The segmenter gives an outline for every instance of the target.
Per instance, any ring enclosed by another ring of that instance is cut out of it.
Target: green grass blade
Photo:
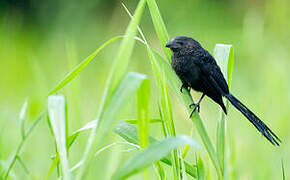
[[[59,162],[59,154],[57,153],[54,157],[53,159],[52,157],[52,162],[49,169],[47,174],[45,178],[46,180],[49,179],[49,178],[53,172],[54,169],[58,166]],[[78,136],[80,133],[81,132],[76,132],[74,133],[70,136],[68,137],[67,144],[67,150],[68,152],[70,148],[75,141]]]
[[[168,93],[166,81],[164,72],[162,72],[162,79],[159,81],[163,82],[161,84],[162,86],[160,92],[161,94],[160,99],[162,117],[164,118],[164,121],[166,129],[170,136],[176,136],[175,127],[174,123],[173,118],[172,108]],[[173,160],[173,165],[174,179],[181,179],[180,174],[180,169],[181,167],[179,159],[179,154],[178,149],[174,149],[172,153]],[[160,72],[160,67],[158,67],[158,68]]]
[[[145,80],[144,80],[137,92],[137,106],[138,126],[138,133],[140,141],[140,148],[143,149],[147,147],[149,143],[148,136],[149,138],[149,111],[150,91],[150,83],[149,79]],[[148,170],[145,170],[144,173],[144,179],[147,180],[148,180],[149,173]]]
[[[200,180],[205,180],[206,178],[205,168],[204,165],[203,161],[199,155],[197,158],[197,164],[196,162],[197,166],[197,179]]]
[[[157,175],[159,180],[165,180],[166,178],[165,170],[164,169],[160,163],[159,161],[155,163],[154,166],[156,172],[157,170]]]
[[[99,111],[98,115],[96,119],[100,120],[99,136],[103,137],[111,128],[107,123],[111,121],[105,118],[111,118],[109,117],[105,117],[104,113],[107,108],[112,101],[112,97],[118,85],[123,78],[126,73],[126,71],[133,49],[135,41],[135,37],[137,32],[137,28],[142,16],[146,1],[144,0],[140,0],[135,11],[134,15],[127,28],[124,39],[123,39],[116,57],[111,69],[106,85],[104,94]],[[94,154],[94,150],[99,142],[103,140],[100,138],[96,139],[96,134],[97,128],[93,128],[90,135],[84,154],[81,160],[83,164],[79,171],[78,170],[77,179],[82,179],[88,163],[92,158]]]
[[[17,156],[17,160],[20,165],[24,171],[27,178],[29,179],[33,179],[31,172],[29,170],[20,156]]]
[[[165,26],[165,24],[159,11],[159,10],[158,6],[155,0],[147,0],[147,2],[150,12],[154,27],[155,27],[155,30],[159,39],[164,52],[166,56],[170,63],[171,61],[171,53],[170,49],[166,48],[165,45],[168,41],[169,40],[169,36],[167,30]]]
[[[110,80],[110,86],[112,91],[116,88],[118,84],[121,80],[125,74],[129,61],[130,58],[132,54],[134,45],[135,43],[135,37],[137,33],[137,31],[138,25],[141,19],[145,5],[146,4],[145,0],[140,0],[137,7],[135,12],[126,30],[126,32],[121,44],[118,52],[116,58],[115,62],[113,66]]]
[[[128,100],[131,97],[135,94],[143,82],[143,81],[147,79],[147,76],[143,74],[132,72],[130,72],[122,81],[119,86],[116,90],[110,102],[103,115],[103,119],[104,117],[105,121],[103,121],[102,126],[98,127],[98,138],[103,138],[109,131],[114,129],[114,124],[118,121],[117,116],[123,106]]]
[[[138,30],[142,37],[145,45],[146,45],[149,58],[151,62],[152,67],[155,77],[156,83],[159,88],[160,100],[160,108],[163,119],[164,119],[165,129],[166,130],[168,135],[172,136],[176,135],[175,131],[175,127],[173,119],[172,109],[167,89],[166,79],[164,73],[157,62],[157,61],[151,48],[147,42],[141,28],[138,27]],[[172,165],[174,173],[174,179],[180,179],[180,162],[178,159],[178,150],[174,149],[173,154],[173,165]],[[130,17],[131,15],[127,8],[123,5]]]
[[[67,133],[66,114],[66,104],[64,96],[60,95],[52,95],[48,97],[48,111],[50,122],[54,135],[57,147],[58,152],[60,157],[60,163],[61,163],[63,179],[67,180],[71,179],[67,150],[67,146],[66,142],[67,138],[66,131]]]
[[[176,137],[169,137],[162,140],[154,143],[149,146],[143,151],[137,153],[122,166],[115,174],[112,179],[123,179],[143,170],[145,168],[156,162],[164,157],[172,151],[180,146],[188,144],[195,148],[199,148],[199,146],[194,140],[187,136],[178,136]]]
[[[175,131],[175,127],[173,119],[172,108],[170,102],[169,96],[167,90],[167,86],[164,72],[163,72],[158,64],[156,59],[151,48],[147,42],[143,33],[140,27],[138,27],[138,30],[140,34],[143,39],[142,43],[146,45],[149,58],[151,62],[153,71],[155,76],[156,83],[159,88],[160,100],[160,107],[161,113],[163,117],[165,126],[165,129],[171,137],[176,135]],[[178,151],[174,149],[173,154],[173,164],[174,178],[176,179],[180,179],[180,163],[178,156]],[[122,4],[129,16],[132,18],[131,14],[124,4]],[[156,4],[155,4],[157,9],[158,11],[158,8]]]
[[[115,129],[115,132],[124,139],[130,143],[132,143],[138,145],[139,145],[138,132],[137,127],[128,123],[124,122],[120,121]],[[196,176],[196,168],[191,165],[190,163],[184,162],[185,166],[185,169],[186,173],[195,178]],[[166,164],[172,166],[171,159],[172,159],[169,155],[168,157],[162,158],[161,161]],[[149,143],[151,144],[157,142],[158,140],[150,136],[149,137]]]
[[[283,160],[281,160],[282,176],[282,179],[285,180],[286,180],[285,170]]]
[[[149,110],[150,90],[150,83],[149,79],[145,79],[147,80],[144,80],[137,92],[137,101],[138,127],[139,131],[138,132],[140,141],[140,145],[141,149],[143,149],[148,145],[149,127]]]
[[[164,121],[166,132],[167,132],[169,136],[176,136],[175,127],[173,119],[172,108],[170,101],[164,72],[161,69],[159,65],[153,52],[149,46],[148,44],[147,46],[147,50],[149,57],[150,58],[156,81],[158,88],[159,86],[160,102],[160,108],[162,116]],[[173,157],[173,166],[172,166],[174,173],[174,179],[180,179],[180,165],[178,157],[178,150],[174,149],[173,153],[172,151]]]
[[[214,56],[217,62],[221,69],[223,74],[227,81],[229,88],[231,87],[231,83],[233,67],[233,55],[234,57],[233,49],[232,45],[221,44],[217,44],[214,49]]]
[[[230,89],[231,85],[231,81],[233,66],[233,50],[232,45],[217,44],[215,47],[214,52],[214,56],[224,75],[228,83]],[[220,118],[218,123],[217,132],[216,149],[219,160],[224,178],[226,178],[227,174],[226,159],[226,126],[227,118],[223,111],[224,110],[220,110]],[[229,103],[226,99],[226,107],[228,110],[229,106]]]
[[[90,55],[80,63],[70,72],[58,83],[58,85],[47,94],[48,96],[52,94],[57,92],[58,91],[63,88],[77,76],[91,61],[98,53],[108,45],[114,41],[118,39],[122,38],[122,36],[117,36],[115,37],[114,37],[103,44],[96,50]]]
[[[25,119],[28,106],[28,99],[26,99],[23,105],[19,114],[20,124],[22,139],[24,139],[25,135]]]

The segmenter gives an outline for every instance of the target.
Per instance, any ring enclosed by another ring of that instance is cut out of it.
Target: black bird
[[[203,93],[197,104],[191,104],[190,107],[194,105],[194,108],[190,115],[190,118],[195,110],[199,108],[200,103],[204,97],[206,95],[221,106],[221,107],[226,115],[227,111],[222,99],[222,95],[230,101],[232,105],[240,111],[260,132],[263,136],[267,138],[272,144],[278,146],[281,141],[266,124],[261,121],[258,117],[236,98],[229,91],[227,83],[220,69],[212,55],[200,45],[201,44],[192,38],[184,36],[177,36],[169,41],[166,45],[166,47],[170,48],[173,52],[171,65],[183,83],[180,89],[181,93],[183,88],[190,90],[190,88]]]

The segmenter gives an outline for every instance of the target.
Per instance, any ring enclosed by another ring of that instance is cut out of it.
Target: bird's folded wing
[[[223,95],[226,94],[230,93],[229,92],[227,83],[220,69],[216,63],[206,63],[200,66],[201,71],[205,76],[210,84],[215,88],[216,88],[217,91]]]

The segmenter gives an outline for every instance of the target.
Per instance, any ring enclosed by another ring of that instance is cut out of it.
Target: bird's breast
[[[172,67],[175,71],[176,73],[183,82],[186,82],[191,85],[195,83],[199,79],[200,71],[193,60],[186,57],[174,57],[173,55],[171,66],[172,64]]]

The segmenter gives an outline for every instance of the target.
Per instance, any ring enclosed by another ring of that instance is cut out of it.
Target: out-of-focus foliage
[[[279,135],[283,142],[281,147],[274,148],[261,136],[256,131],[240,113],[230,107],[228,126],[230,152],[227,153],[229,159],[228,170],[232,177],[239,179],[282,179],[281,159],[283,159],[286,177],[290,167],[290,156],[288,152],[290,147],[289,121],[290,89],[288,66],[290,68],[290,20],[290,0],[280,0],[241,1],[233,0],[190,0],[178,1],[158,0],[157,2],[170,37],[177,35],[185,35],[190,36],[200,41],[202,45],[212,53],[216,43],[233,44],[235,51],[231,90],[239,99],[247,105]],[[5,162],[9,162],[11,153],[15,151],[21,137],[19,114],[26,97],[30,97],[28,103],[25,122],[28,127],[36,117],[46,107],[46,95],[73,67],[90,54],[104,42],[112,37],[123,34],[130,20],[119,1],[113,0],[86,0],[81,2],[74,0],[53,1],[35,0],[5,0],[0,2],[0,143],[0,169],[5,169]],[[61,92],[65,94],[68,108],[69,134],[80,128],[89,121],[95,118],[104,89],[105,83],[119,44],[115,43],[98,54],[97,61],[92,61],[88,67]],[[42,178],[47,172],[52,161],[50,156],[55,154],[54,138],[50,134],[46,121],[41,121],[31,134],[22,150],[21,157],[31,175],[36,178]],[[128,159],[133,153],[114,148],[98,156],[98,161],[93,161],[87,178],[101,177],[107,180],[124,161]],[[190,134],[192,123],[188,118],[183,106],[169,89],[172,104],[177,134]],[[215,136],[218,119],[219,107],[206,97],[201,106],[201,116],[213,140]],[[150,75],[149,79],[154,78],[145,47],[137,43],[128,69]],[[147,8],[141,22],[141,27],[150,44],[161,52],[162,48],[155,33]],[[71,148],[69,155],[71,164],[75,164],[80,159],[89,135],[83,133]],[[151,82],[149,118],[159,117],[158,106],[157,87]],[[136,101],[132,99],[122,113],[121,117],[137,119]],[[26,172],[20,164],[16,163],[12,173],[17,177],[25,177]],[[151,135],[162,136],[157,123],[150,125],[149,131]],[[112,133],[104,141],[104,146],[121,139]],[[139,1],[122,1],[130,10],[134,9]],[[186,156],[192,163],[196,161],[194,153],[190,150]],[[193,95],[196,99],[201,95],[192,91]],[[206,167],[210,163],[204,162],[205,169],[214,167]],[[152,169],[149,174],[154,174]],[[133,177],[138,179],[138,175]]]

